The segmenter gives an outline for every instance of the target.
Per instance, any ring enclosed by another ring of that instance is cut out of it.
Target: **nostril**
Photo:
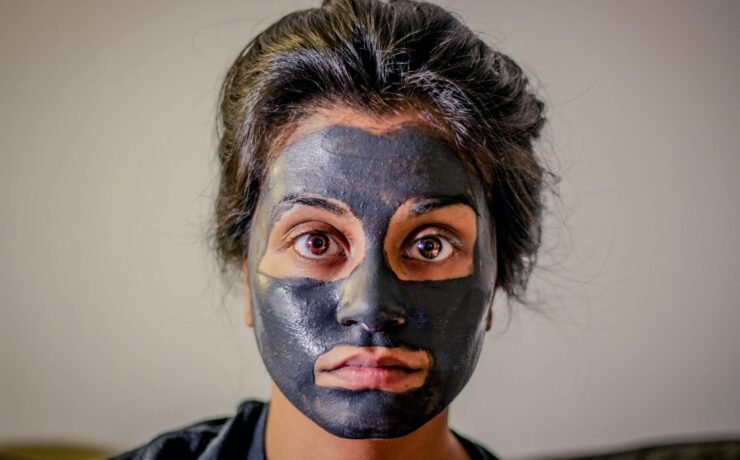
[[[406,325],[407,308],[403,294],[395,276],[386,266],[382,255],[374,253],[372,260],[366,260],[360,264],[347,281],[343,281],[337,304],[336,317],[337,323],[344,327],[354,327],[371,333],[392,330],[396,332]]]
[[[386,332],[397,329],[404,325],[406,321],[404,317],[398,316],[383,318],[375,318],[370,320],[350,321],[343,322],[342,325],[350,326],[359,323],[362,329],[368,332],[375,332],[386,331]]]
[[[401,326],[405,324],[406,320],[404,317],[393,317],[395,318],[391,318],[390,321],[391,322],[393,326]]]
[[[402,326],[406,323],[406,318],[402,315],[396,315],[390,316],[380,315],[380,317],[376,316],[366,318],[346,317],[339,320],[340,324],[345,327],[350,327],[355,325],[359,325],[363,329],[369,332],[383,331],[387,331],[392,329],[396,329]]]

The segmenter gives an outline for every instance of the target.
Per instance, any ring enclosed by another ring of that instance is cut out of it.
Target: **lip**
[[[428,352],[398,347],[359,347],[347,345],[338,345],[320,356],[316,361],[314,368],[315,382],[317,386],[355,390],[375,389],[395,393],[399,393],[423,386],[429,370],[431,360]]]

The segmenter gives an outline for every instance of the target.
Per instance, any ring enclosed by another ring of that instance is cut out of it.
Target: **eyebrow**
[[[467,195],[461,194],[452,196],[422,198],[414,201],[411,206],[410,215],[412,217],[417,217],[437,209],[449,206],[461,204],[469,207],[474,211],[476,215],[479,215],[478,211],[473,200]]]
[[[276,208],[276,214],[286,211],[297,204],[308,206],[325,210],[338,216],[342,216],[346,214],[346,210],[324,198],[295,194],[290,194],[281,199]]]

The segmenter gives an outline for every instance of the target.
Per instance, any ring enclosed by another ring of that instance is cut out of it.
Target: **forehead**
[[[471,178],[458,156],[443,142],[427,134],[417,126],[409,125],[381,134],[372,133],[353,126],[334,125],[298,138],[284,149],[274,161],[269,170],[262,198],[274,204],[284,197],[305,193],[336,199],[346,203],[358,217],[369,212],[376,213],[394,210],[411,198],[466,196],[473,202],[476,195]]]

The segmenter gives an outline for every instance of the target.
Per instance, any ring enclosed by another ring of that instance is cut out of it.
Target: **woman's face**
[[[461,390],[472,373],[481,350],[487,317],[493,296],[496,265],[491,222],[480,182],[445,144],[423,131],[411,116],[378,119],[338,110],[313,116],[300,126],[273,160],[266,177],[252,225],[246,268],[257,342],[268,372],[287,399],[314,422],[335,435],[351,438],[391,438],[411,433],[443,410]]]

